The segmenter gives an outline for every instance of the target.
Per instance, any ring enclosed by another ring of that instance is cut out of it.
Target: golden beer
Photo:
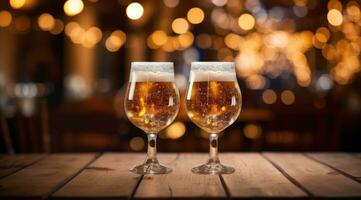
[[[209,133],[219,133],[234,122],[237,118],[240,112],[241,108],[241,99],[240,90],[237,83],[233,81],[203,81],[199,82],[195,82],[191,83],[188,92],[190,93],[189,98],[187,98],[186,104],[188,115],[193,122],[198,126],[204,130]]]
[[[179,107],[179,93],[175,83],[173,62],[132,62],[129,82],[127,88],[126,94],[124,98],[124,106],[127,117],[133,124],[144,131],[147,135],[148,141],[147,158],[143,164],[132,167],[130,171],[137,174],[164,174],[169,173],[173,170],[164,166],[159,163],[156,154],[156,143],[157,133],[172,123],[178,113]]]
[[[221,164],[218,155],[218,134],[234,122],[240,113],[242,100],[241,97],[241,92],[237,80],[235,70],[235,64],[231,62],[192,62],[189,80],[189,85],[186,97],[186,103],[187,113],[192,122],[205,131],[209,133],[210,147],[208,161],[204,164],[192,168],[192,173],[203,174],[232,174],[236,169]]]
[[[177,90],[174,82],[155,82],[152,81],[148,82],[133,82],[129,83],[127,90],[128,98],[125,99],[125,107],[126,113],[130,121],[136,126],[142,129],[147,133],[153,133],[155,134],[170,124],[174,119],[178,113],[179,105],[178,91]]]

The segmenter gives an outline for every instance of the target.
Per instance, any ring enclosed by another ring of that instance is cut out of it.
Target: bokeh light
[[[203,10],[197,7],[193,7],[195,8],[192,8],[188,11],[187,16],[188,21],[193,24],[197,24],[201,23],[204,19],[204,12],[202,11]]]
[[[136,20],[141,18],[143,14],[144,10],[142,5],[141,4],[137,2],[133,2],[128,5],[126,9],[126,13],[128,17],[129,18],[133,20]]]
[[[293,104],[295,100],[295,96],[293,92],[290,90],[284,90],[281,94],[281,100],[285,105],[289,105]]]
[[[269,89],[265,90],[262,94],[262,98],[264,102],[264,103],[269,104],[273,104],[275,103],[277,99],[277,95],[276,94],[273,90]]]
[[[181,137],[185,134],[186,128],[183,122],[177,121],[178,122],[174,122],[173,124],[166,128],[165,133],[166,137],[170,139],[177,139]]]
[[[84,4],[82,0],[67,0],[64,4],[64,6],[63,6],[65,14],[69,16],[74,16],[80,13],[81,13],[84,8]]]
[[[331,9],[331,11],[330,9],[327,15],[327,19],[330,24],[334,26],[339,26],[341,25],[343,21],[343,17],[341,12],[340,11],[335,9]]]
[[[19,9],[23,7],[24,7],[25,3],[26,5],[26,0],[9,0],[9,3],[11,7],[15,9]]]
[[[55,20],[53,16],[48,13],[44,13],[40,15],[38,19],[38,24],[41,29],[45,31],[48,31],[52,29],[55,25]]]
[[[10,25],[12,21],[12,16],[10,12],[6,11],[0,11],[0,27],[6,27]]]
[[[172,29],[175,33],[182,34],[188,31],[189,25],[187,21],[183,18],[179,18],[175,19],[172,23]]]
[[[256,22],[254,17],[252,15],[248,14],[242,14],[238,19],[238,24],[240,28],[247,31],[253,29],[254,25],[255,27],[255,22]]]

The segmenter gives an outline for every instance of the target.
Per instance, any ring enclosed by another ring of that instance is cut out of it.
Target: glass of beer
[[[209,134],[210,146],[209,159],[205,164],[192,168],[192,172],[199,174],[229,174],[234,172],[234,168],[227,166],[221,164],[218,155],[218,137],[219,133],[232,124],[239,116],[242,102],[240,89],[237,80],[235,70],[235,66],[233,62],[192,62],[189,80],[189,85],[186,96],[186,105],[187,113],[192,122]]]
[[[148,137],[148,142],[147,159],[143,164],[136,166],[130,169],[131,172],[139,174],[162,174],[171,173],[171,169],[160,164],[157,159],[156,154],[156,138],[158,133],[173,122],[179,111],[179,92],[175,83],[173,62],[132,62],[130,76],[124,103],[126,115],[133,124],[144,131]]]

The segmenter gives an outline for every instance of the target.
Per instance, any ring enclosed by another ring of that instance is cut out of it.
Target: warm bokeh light
[[[84,2],[83,4],[82,0],[67,0],[64,4],[64,11],[66,15],[70,16],[74,16],[80,13],[81,13],[84,8]]]
[[[55,23],[54,27],[50,30],[50,34],[51,33],[55,35],[58,35],[59,34],[63,31],[64,27],[64,23],[59,19],[57,19],[56,18]]]
[[[10,25],[12,21],[12,16],[10,12],[6,11],[0,11],[0,27],[6,27]]]
[[[107,39],[106,38],[105,45],[108,51],[113,52],[115,52],[119,50],[123,45],[126,41],[126,35],[123,31],[119,30],[115,30]]]
[[[53,16],[48,13],[44,13],[40,15],[38,19],[38,24],[41,29],[45,31],[48,31],[52,29],[55,25],[55,20]]]
[[[26,0],[9,0],[9,3],[11,7],[15,9],[19,9],[23,7],[26,3]]]
[[[225,3],[226,5],[228,0],[211,0],[214,5],[221,7],[225,5]]]
[[[273,90],[269,89],[266,90],[262,93],[262,97],[263,101],[267,104],[273,104],[275,103],[277,99],[277,95],[276,94]]]
[[[293,104],[295,100],[295,96],[293,92],[289,90],[284,90],[281,94],[281,100],[285,105],[289,105]]]
[[[144,148],[145,144],[144,140],[142,139],[144,138],[139,137],[135,137],[133,138],[129,141],[129,145],[131,149],[131,150],[136,151],[140,151]]]
[[[181,137],[185,134],[186,128],[183,122],[178,121],[176,122],[175,122],[167,128],[166,127],[165,133],[166,137],[170,139],[177,139]]]
[[[204,19],[204,13],[201,8],[196,7],[194,8],[192,8],[188,11],[187,16],[188,21],[193,24],[197,24],[201,23]]]
[[[247,30],[251,30],[255,26],[255,22],[256,22],[254,17],[252,15],[245,13],[247,14],[242,14],[238,19],[238,24],[240,28],[247,31]]]
[[[334,26],[339,26],[341,25],[343,21],[343,17],[341,12],[340,11],[335,9],[331,9],[331,11],[330,9],[327,15],[327,19],[330,24]]]
[[[126,9],[126,13],[128,17],[129,18],[133,20],[136,20],[142,17],[144,11],[143,7],[140,3],[136,2],[133,2],[128,5]]]
[[[322,43],[326,43],[328,40],[330,36],[330,34],[329,30],[325,27],[321,27],[317,29],[315,36],[318,41]]]
[[[179,18],[175,19],[172,23],[172,29],[175,33],[182,34],[188,31],[189,25],[186,19],[182,18]]]
[[[186,33],[179,35],[178,38],[179,43],[182,49],[190,47],[193,43],[194,39],[194,37],[192,33],[190,32],[186,32]]]
[[[261,137],[262,135],[262,129],[259,125],[253,124],[249,124],[245,125],[245,126],[243,130],[244,136],[249,139],[257,139]]]
[[[154,32],[153,33],[151,36],[151,39],[154,44],[158,46],[162,46],[167,40],[167,35],[164,31],[160,30],[158,30]]]

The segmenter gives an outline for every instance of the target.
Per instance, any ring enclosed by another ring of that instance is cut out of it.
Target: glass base
[[[198,174],[230,174],[234,173],[235,169],[232,167],[227,166],[220,164],[222,163],[216,162],[208,162],[208,163],[192,168],[192,172]]]
[[[171,170],[173,169],[164,166],[158,163],[147,163],[147,162],[141,165],[136,166],[130,169],[131,172],[138,174],[146,175],[151,174],[167,174],[173,171]]]

